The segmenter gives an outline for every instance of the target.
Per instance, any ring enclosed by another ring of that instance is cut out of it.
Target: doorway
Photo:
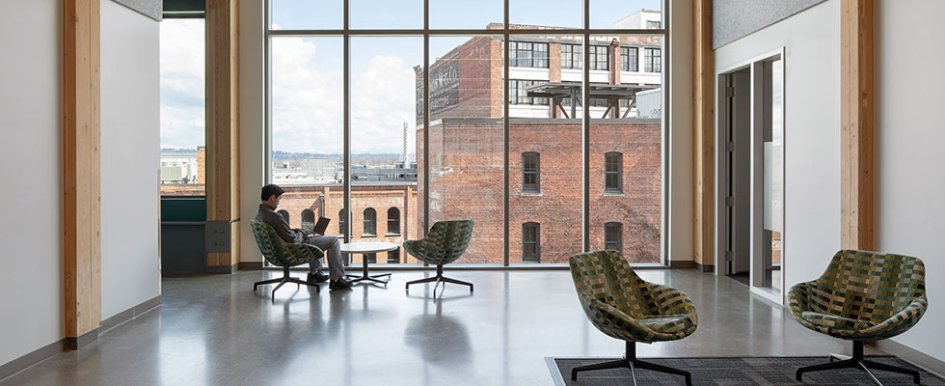
[[[784,71],[783,49],[745,62],[718,75],[717,177],[717,206],[718,246],[716,259],[717,273],[728,276],[750,286],[753,292],[783,305],[784,287],[781,272],[784,262]]]

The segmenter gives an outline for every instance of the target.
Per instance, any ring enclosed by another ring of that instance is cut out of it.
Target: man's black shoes
[[[307,281],[309,285],[314,285],[318,283],[322,283],[328,281],[329,277],[328,275],[319,271],[320,272],[314,273],[309,273],[307,277]]]
[[[352,286],[351,282],[348,281],[342,278],[343,279],[334,280],[330,281],[329,286],[330,290],[339,290],[350,289]]]

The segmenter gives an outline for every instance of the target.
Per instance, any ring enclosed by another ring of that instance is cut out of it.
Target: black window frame
[[[386,236],[398,236],[401,234],[400,227],[400,209],[396,207],[392,207],[387,210],[387,229]]]
[[[540,153],[536,152],[522,152],[522,191],[529,193],[541,193],[541,185],[540,180],[541,168]],[[534,180],[534,182],[529,182],[530,175]],[[530,167],[530,163],[534,165],[534,167]]]
[[[621,59],[621,70],[628,72],[639,72],[639,47],[620,47]],[[632,51],[633,55],[629,55]]]
[[[534,222],[526,222],[522,224],[522,262],[537,263],[541,264],[541,228],[540,223]],[[535,236],[532,240],[527,236]]]
[[[339,234],[343,236],[346,235],[347,231],[346,225],[347,221],[347,212],[345,208],[342,208],[339,212]]]
[[[583,46],[579,44],[561,43],[561,69],[583,69]]]
[[[310,224],[310,226],[314,226],[315,222],[315,215],[313,209],[307,209],[302,210],[300,220],[303,228],[305,228],[305,224]]]
[[[623,180],[622,176],[623,170],[622,159],[624,155],[620,152],[609,152],[604,155],[604,189],[605,193],[623,193]]]
[[[363,212],[363,217],[362,222],[363,226],[362,237],[377,237],[377,214],[375,209],[371,208],[366,208]]]
[[[511,67],[538,68],[549,68],[549,43],[545,42],[511,41],[509,49],[510,54],[509,62]]]
[[[390,264],[397,264],[401,263],[400,258],[400,248],[398,248],[387,252],[387,263]]]
[[[609,70],[610,52],[611,51],[610,46],[598,45],[590,45],[590,61],[591,65],[590,70],[594,70],[605,71]]]
[[[657,47],[644,47],[644,72],[657,73],[662,73],[662,49]]]
[[[290,223],[290,220],[291,216],[289,212],[288,211],[284,209],[281,209],[276,212],[287,222],[285,223]]]
[[[509,105],[538,105],[547,106],[549,103],[549,97],[527,97],[527,88],[536,84],[547,83],[547,81],[533,80],[510,79],[509,94]]]
[[[623,234],[622,229],[623,224],[619,222],[607,222],[604,227],[604,239],[605,237],[604,246],[604,250],[614,250],[622,253],[622,238]],[[616,239],[612,238],[612,232],[616,232]]]

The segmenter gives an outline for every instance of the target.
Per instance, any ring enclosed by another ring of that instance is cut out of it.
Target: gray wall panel
[[[713,0],[713,48],[716,49],[804,10],[826,0]]]
[[[148,17],[158,21],[162,21],[162,16],[163,8],[161,0],[111,0],[117,3],[123,5]]]

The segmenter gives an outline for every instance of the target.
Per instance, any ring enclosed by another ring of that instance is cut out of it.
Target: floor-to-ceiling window
[[[400,241],[420,238],[436,220],[474,219],[474,236],[459,263],[508,265],[565,263],[571,254],[618,244],[631,262],[661,262],[662,214],[664,198],[664,74],[661,64],[665,46],[664,0],[411,0],[407,1],[355,0],[314,1],[269,0],[267,41],[268,180],[288,187],[283,204],[292,219],[299,219],[304,211],[335,218],[333,231],[351,241]],[[378,223],[397,213],[398,232],[377,232]],[[604,224],[620,225],[619,239],[605,242]],[[417,263],[413,257],[397,255],[377,263]]]

